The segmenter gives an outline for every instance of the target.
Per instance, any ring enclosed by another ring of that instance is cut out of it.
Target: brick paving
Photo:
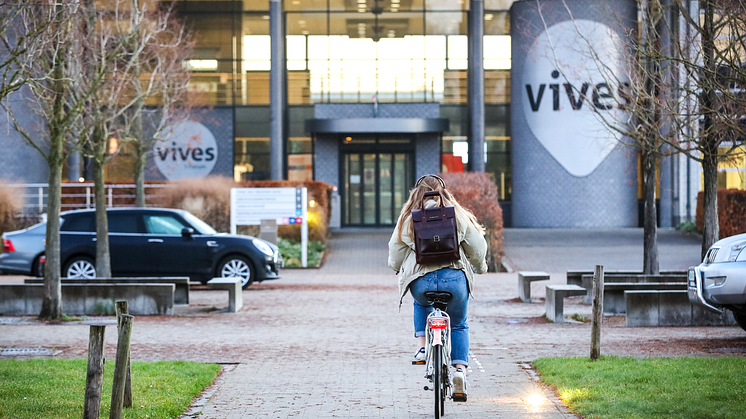
[[[413,346],[410,296],[398,311],[396,276],[386,266],[388,230],[347,229],[333,233],[325,265],[320,269],[282,271],[282,279],[253,285],[244,292],[244,308],[237,314],[214,309],[227,306],[227,292],[193,288],[190,307],[177,307],[175,316],[137,317],[132,338],[133,360],[177,359],[237,364],[196,417],[208,419],[265,418],[432,418],[432,393],[424,391],[423,367],[410,365]],[[587,323],[549,324],[544,319],[543,288],[548,282],[536,283],[531,295],[540,301],[532,304],[517,303],[517,276],[516,272],[478,275],[474,299],[470,302],[471,356],[468,403],[446,403],[446,418],[573,418],[550,390],[541,387],[528,367],[529,361],[546,356],[588,356],[591,327]],[[541,230],[506,230],[506,258],[515,270],[543,270],[550,273],[550,283],[563,283],[565,269],[591,269],[596,264],[604,264],[609,269],[635,269],[642,265],[642,235],[639,229],[605,231]],[[622,318],[607,318],[603,329],[602,354],[629,356],[694,356],[743,355],[746,351],[746,333],[736,327],[680,328],[624,328]],[[77,325],[20,324],[0,325],[0,346],[51,347],[61,351],[57,357],[86,357],[88,327]],[[661,234],[661,269],[683,269],[699,259],[699,241],[666,231]],[[590,307],[580,304],[580,299],[567,299],[565,313],[590,316]],[[115,358],[115,326],[107,327],[107,358]],[[538,405],[528,404],[530,394],[541,394]]]

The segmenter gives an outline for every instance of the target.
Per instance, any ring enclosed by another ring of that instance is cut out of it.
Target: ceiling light
[[[399,4],[393,4],[392,2],[391,7],[392,9],[397,8],[401,7],[400,6]]]
[[[484,19],[484,20],[489,21],[491,21],[493,18],[494,17],[493,14],[485,14]]]
[[[303,31],[302,32],[303,35],[308,35],[309,33],[309,31],[305,30]]]
[[[300,25],[306,25],[306,21],[304,20],[299,20],[298,23]]]

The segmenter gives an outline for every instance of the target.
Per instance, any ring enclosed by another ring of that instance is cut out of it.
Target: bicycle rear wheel
[[[435,419],[441,419],[443,407],[442,404],[442,398],[443,386],[441,374],[442,362],[442,346],[437,345],[433,350],[433,373],[434,407]]]

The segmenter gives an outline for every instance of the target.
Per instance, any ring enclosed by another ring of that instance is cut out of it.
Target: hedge
[[[485,236],[489,247],[487,256],[488,266],[491,272],[498,271],[503,253],[503,224],[502,211],[498,203],[498,189],[491,175],[477,172],[469,172],[465,173],[442,173],[438,175],[444,179],[448,188],[457,200],[464,208],[471,210],[486,229]]]
[[[742,190],[728,189],[718,189],[717,194],[718,205],[719,237],[723,238],[746,232],[746,191]],[[700,191],[697,198],[697,202],[696,217],[695,221],[698,232],[702,233],[704,225],[704,192]]]

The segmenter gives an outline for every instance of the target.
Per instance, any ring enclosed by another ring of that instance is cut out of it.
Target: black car
[[[282,260],[277,247],[273,244],[251,236],[223,234],[217,232],[210,226],[187,211],[175,209],[135,208],[116,208],[107,210],[112,275],[121,277],[132,276],[188,276],[193,280],[205,283],[213,277],[241,277],[244,289],[253,282],[279,278],[278,268],[282,267]],[[73,278],[91,278],[96,276],[95,267],[96,241],[95,210],[75,210],[61,213],[61,256],[62,276]],[[8,234],[10,241],[14,235]]]

